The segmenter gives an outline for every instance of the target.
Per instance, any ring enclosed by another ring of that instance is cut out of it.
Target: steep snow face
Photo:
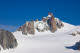
[[[25,35],[23,35],[21,31],[19,31],[13,32],[13,33],[16,38],[18,42],[18,47],[14,49],[4,50],[3,49],[0,53],[80,53],[80,51],[76,50],[73,50],[73,47],[72,49],[66,48],[72,46],[77,42],[80,40],[80,37],[78,36],[74,36],[67,34],[73,31],[79,30],[80,32],[80,27],[79,27],[65,23],[64,22],[64,27],[60,29],[59,29],[54,33],[49,32],[51,31],[39,32],[36,30],[36,34],[32,36],[31,37],[28,33],[29,36]],[[36,24],[38,25],[37,22]]]
[[[67,31],[69,33],[73,31],[75,31],[76,28],[76,26],[72,25],[71,24],[65,23],[63,21],[64,27],[61,28],[62,28],[57,30],[58,32],[64,32],[65,34]],[[69,31],[71,31],[69,32]]]

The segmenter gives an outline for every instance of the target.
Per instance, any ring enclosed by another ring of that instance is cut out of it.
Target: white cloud
[[[17,30],[18,28],[18,26],[6,25],[0,25],[0,29],[8,30],[8,31],[12,32]]]

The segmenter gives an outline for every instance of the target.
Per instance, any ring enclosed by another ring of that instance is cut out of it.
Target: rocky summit
[[[34,35],[35,33],[34,26],[34,22],[32,21],[33,22],[29,22],[27,28],[27,33]]]
[[[57,29],[56,21],[55,20],[54,16],[51,12],[47,15],[51,17],[48,17],[51,19],[48,19],[48,24],[51,32],[55,32]]]
[[[0,29],[0,43],[1,47],[5,50],[6,49],[13,48],[17,47],[18,43],[17,45],[17,41],[13,34],[11,32]]]
[[[22,31],[22,34],[26,35],[29,34],[34,35],[35,34],[35,30],[40,31],[38,32],[43,32],[49,30],[53,33],[57,31],[58,27],[59,29],[63,27],[64,27],[64,26],[63,22],[56,18],[54,16],[51,12],[49,12],[47,17],[43,17],[41,21],[37,21],[39,20],[37,18],[36,21],[26,21],[26,23],[19,28],[18,31]]]
[[[35,34],[34,23],[33,21],[29,22],[25,21],[27,22],[17,30],[20,31],[22,31],[22,34],[27,35],[27,34],[31,34],[34,35]]]

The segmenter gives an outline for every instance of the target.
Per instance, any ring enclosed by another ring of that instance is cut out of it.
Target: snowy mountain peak
[[[5,52],[10,53],[80,53],[80,51],[76,51],[76,50],[80,50],[80,36],[79,38],[80,34],[80,26],[76,26],[63,22],[59,19],[54,17],[55,16],[51,13],[49,13],[47,17],[43,17],[41,21],[37,21],[39,20],[37,18],[36,21],[26,21],[25,24],[22,25],[16,32],[12,32],[16,39],[17,39],[18,45],[16,48],[7,50],[4,51],[3,49],[1,52],[2,53],[7,53]],[[6,39],[3,39],[4,44],[2,42],[1,40],[1,42],[4,46],[5,43],[7,41],[4,41]],[[3,33],[3,37],[4,35],[6,36],[8,35],[6,32],[6,35]],[[12,43],[13,42],[16,40],[12,41],[12,39],[11,37],[9,40],[11,39]],[[34,35],[36,36],[31,36]],[[9,43],[11,44],[11,42]],[[13,45],[9,45],[11,46]],[[1,36],[2,38],[2,35]],[[27,35],[29,36],[26,36]],[[15,43],[14,44],[15,46]]]
[[[51,12],[49,12],[47,17],[43,17],[41,21],[37,21],[39,20],[37,18],[36,21],[31,21],[27,22],[22,26],[18,29],[18,31],[22,31],[22,34],[26,34],[25,35],[34,33],[35,35],[35,31],[36,29],[38,32],[42,32],[50,30],[52,33],[56,32],[58,28],[60,28],[64,27],[64,26],[63,22],[56,18],[54,16]],[[32,23],[32,24],[31,25],[31,23]],[[30,32],[29,33],[29,31],[30,31]],[[35,30],[34,30],[34,29],[35,29]]]

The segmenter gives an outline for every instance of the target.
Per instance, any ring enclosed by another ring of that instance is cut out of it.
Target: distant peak
[[[48,15],[49,17],[53,17],[51,16],[55,17],[54,16],[53,13],[49,12]]]

